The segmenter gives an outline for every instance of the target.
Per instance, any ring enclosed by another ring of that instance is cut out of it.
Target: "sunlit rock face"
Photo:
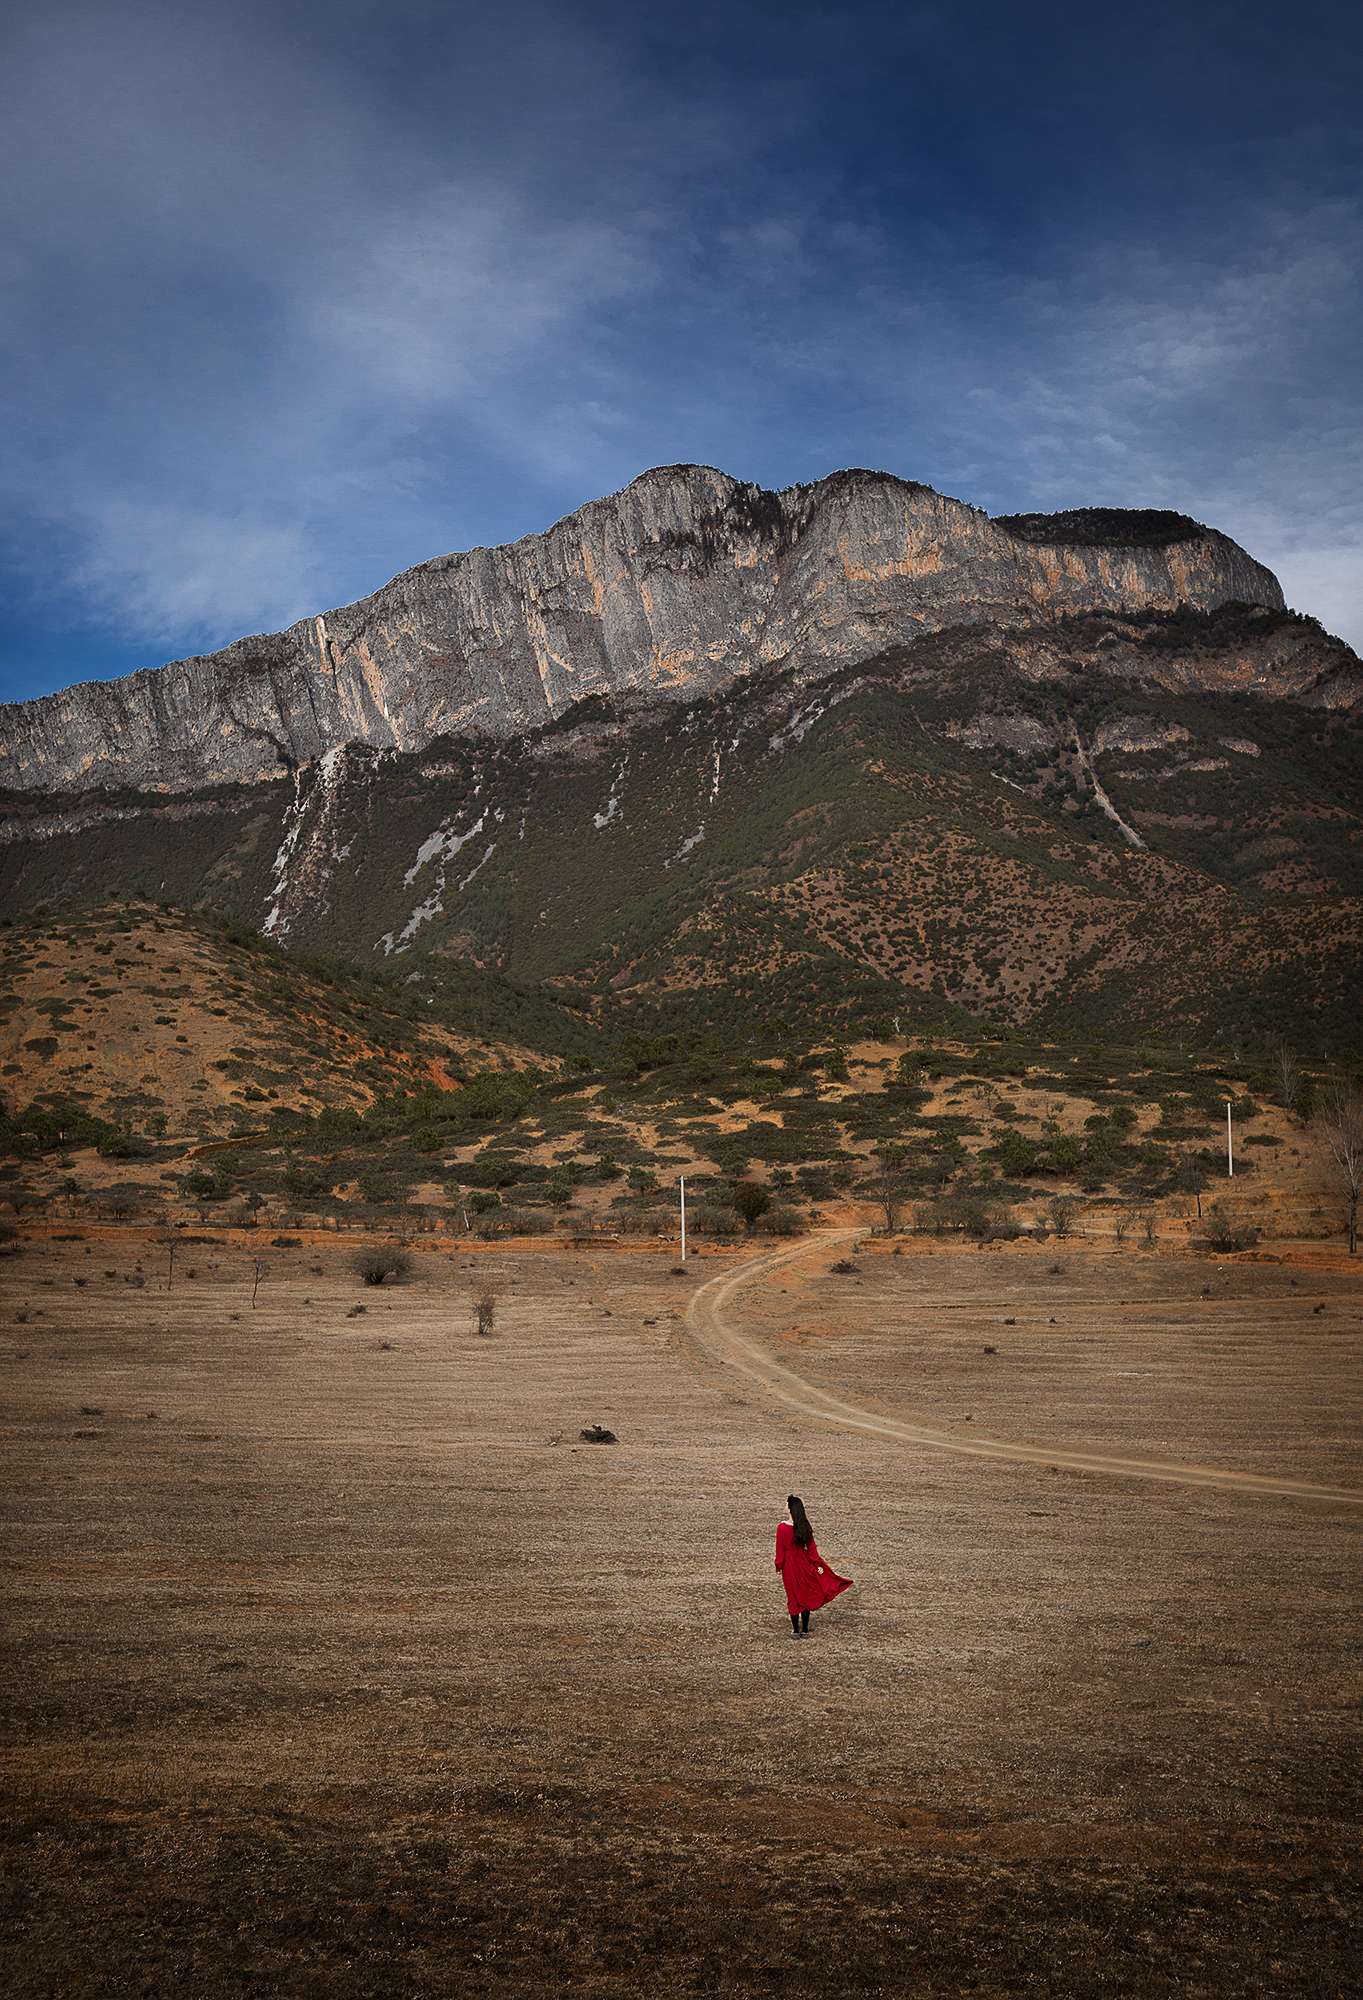
[[[1024,539],[970,506],[880,473],[849,471],[777,494],[740,483],[709,467],[682,466],[650,470],[618,494],[586,505],[540,536],[425,562],[356,604],[162,668],[5,708],[0,736],[0,784],[37,790],[127,785],[176,791],[219,782],[269,780],[346,742],[416,750],[441,733],[515,735],[554,718],[587,694],[692,697],[761,671],[822,672],[936,628],[974,622],[1011,626],[1070,610],[1213,608],[1229,600],[1282,608],[1278,581],[1225,536],[1206,529],[1159,547],[1085,546]]]

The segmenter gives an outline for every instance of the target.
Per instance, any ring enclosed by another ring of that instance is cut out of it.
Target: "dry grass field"
[[[239,1240],[179,1246],[170,1289],[164,1246],[91,1228],[0,1263],[6,1490],[5,1988],[13,1996],[702,1994],[1353,1995],[1363,1989],[1359,1829],[1363,1766],[1363,1288],[1347,1259],[1314,1245],[1265,1261],[1055,1242],[974,1249],[817,1234],[780,1250],[708,1252],[674,1272],[675,1249],[431,1244],[402,1284],[363,1289],[335,1235],[267,1251],[260,1279]],[[787,1491],[804,1496],[825,1555],[856,1584],[793,1642],[771,1553]],[[496,1332],[475,1332],[471,1300],[492,1292]]]

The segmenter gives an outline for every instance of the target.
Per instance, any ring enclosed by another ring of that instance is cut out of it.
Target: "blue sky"
[[[1224,529],[1279,573],[1290,601],[1363,649],[1363,120],[1363,9],[1335,4],[798,5],[432,4],[15,0],[0,31],[7,108],[1,143],[0,697],[13,700],[179,657],[352,600],[428,556],[532,533],[653,464],[695,460],[777,487],[857,464],[920,479],[995,512],[1089,504],[1174,507]]]

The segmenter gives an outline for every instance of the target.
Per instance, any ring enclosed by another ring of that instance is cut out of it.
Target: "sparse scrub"
[[[1211,1207],[1206,1218],[1208,1226],[1206,1240],[1213,1250],[1224,1253],[1238,1252],[1251,1248],[1259,1241],[1259,1229],[1244,1218],[1226,1210],[1218,1203]]]
[[[760,1232],[783,1237],[798,1235],[808,1227],[798,1210],[788,1206],[778,1204],[762,1215],[754,1226]]]
[[[1357,1255],[1359,1195],[1363,1180],[1363,1090],[1353,1080],[1335,1077],[1322,1089],[1313,1116],[1313,1129],[1326,1162],[1331,1185],[1343,1201],[1347,1219],[1350,1254]]]
[[[412,1260],[408,1252],[397,1246],[371,1245],[355,1253],[351,1260],[352,1268],[366,1286],[379,1286],[390,1276],[400,1281],[409,1274]]]
[[[732,1209],[710,1205],[699,1207],[693,1219],[688,1217],[688,1227],[697,1232],[717,1236],[737,1235],[742,1227],[739,1218]]]

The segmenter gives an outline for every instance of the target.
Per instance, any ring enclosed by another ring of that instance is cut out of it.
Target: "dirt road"
[[[1334,1501],[1363,1507],[1363,1487],[1352,1488],[1172,1461],[1163,1462],[1110,1453],[1070,1451],[1052,1444],[1021,1445],[977,1435],[961,1436],[866,1410],[810,1384],[796,1371],[778,1361],[732,1317],[731,1301],[761,1274],[806,1261],[812,1253],[807,1243],[770,1252],[752,1264],[710,1278],[693,1296],[686,1321],[695,1339],[720,1362],[729,1366],[775,1402],[816,1420],[927,1449],[1111,1475],[1246,1493]],[[847,1230],[825,1234],[814,1254],[824,1256],[836,1245],[858,1239],[865,1232]]]

